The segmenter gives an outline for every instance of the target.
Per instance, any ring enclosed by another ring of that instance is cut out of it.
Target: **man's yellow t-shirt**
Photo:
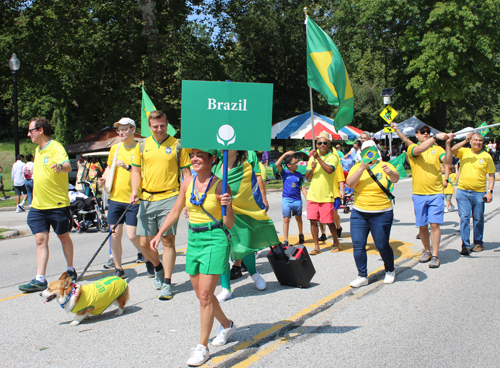
[[[367,170],[364,170],[354,190],[354,208],[366,212],[378,212],[386,210],[392,207],[392,202],[388,197],[371,177]],[[389,190],[392,183],[389,176],[383,171],[382,165],[385,164],[391,170],[397,172],[396,168],[391,164],[387,162],[383,163],[378,161],[374,166],[370,168],[381,184]],[[351,169],[348,176],[352,175],[360,167],[360,162],[357,162]]]
[[[55,164],[62,164],[69,161],[68,156],[63,146],[58,141],[50,140],[45,148],[42,150],[38,147],[36,147],[33,170],[33,179],[34,183],[32,207],[41,210],[69,207],[70,203],[68,195],[68,189],[69,181],[67,172],[60,172],[56,174],[51,167]]]
[[[179,162],[179,166],[177,163],[177,154],[176,149],[178,140],[173,137],[169,136],[162,142],[159,143],[151,136],[145,139],[142,154],[141,153],[141,144],[136,144],[132,165],[141,168],[142,173],[141,178],[142,180],[140,188],[142,189],[141,199],[146,200],[151,197],[151,193],[155,193],[151,199],[153,201],[157,201],[172,197],[178,194],[180,186],[179,181],[179,168],[189,168],[190,164],[190,160],[188,152],[184,149],[180,149]]]
[[[334,194],[334,199],[336,198],[340,198],[340,190],[339,183],[341,182],[345,182],[345,177],[344,173],[340,164],[340,157],[336,149],[332,150],[332,154],[338,156],[339,160],[338,170],[335,170],[334,177],[334,182],[333,186]]]
[[[131,186],[130,173],[126,168],[116,166],[115,171],[112,190],[109,199],[116,202],[125,203],[130,203]],[[126,166],[131,165],[136,150],[136,146],[127,149],[123,144],[116,144],[112,146],[108,158],[107,165],[111,167],[117,148],[118,148],[117,160],[122,160]]]
[[[446,188],[444,188],[444,194],[452,194],[454,193],[454,189],[456,177],[456,174],[454,173],[450,173],[448,180],[448,184]],[[444,184],[445,176],[446,175],[442,175],[442,178]]]
[[[407,157],[410,163],[412,174],[412,178],[413,194],[422,195],[431,195],[443,193],[443,185],[441,175],[441,162],[445,155],[445,151],[441,146],[433,145],[428,149],[419,155],[415,156],[413,154],[413,149],[419,145],[417,144],[413,144],[408,147],[408,153]]]
[[[491,174],[495,173],[495,166],[490,154],[484,151],[477,154],[474,153],[471,148],[460,148],[454,156],[460,159],[460,174],[457,189],[470,190],[477,192],[486,192],[486,174]]]
[[[307,195],[307,200],[319,203],[330,203],[334,202],[334,191],[333,186],[335,173],[328,174],[317,161],[317,164],[310,181],[310,186]],[[319,157],[328,165],[333,166],[336,170],[340,165],[338,156],[329,152],[324,156]],[[314,157],[310,157],[306,170],[312,170],[312,162],[316,160]]]

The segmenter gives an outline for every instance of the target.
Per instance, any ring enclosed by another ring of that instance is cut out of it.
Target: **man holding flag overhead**
[[[449,178],[449,166],[452,162],[451,145],[454,134],[438,133],[435,137],[431,135],[431,128],[424,123],[419,123],[415,128],[415,133],[419,143],[408,146],[408,159],[410,163],[412,174],[413,199],[416,224],[419,228],[419,234],[424,247],[424,251],[419,259],[421,263],[429,262],[429,268],[437,268],[441,265],[438,256],[441,234],[440,226],[444,219],[444,199],[443,186],[447,186],[447,179],[443,182],[441,174],[441,163],[445,163],[445,177]],[[397,125],[393,123],[397,134],[405,142],[409,140],[398,128]],[[437,140],[446,140],[446,151],[441,147],[435,144]],[[428,223],[431,228],[431,233],[429,238]],[[431,240],[433,248],[431,253]]]
[[[307,33],[307,70],[308,86],[315,89],[322,94],[330,105],[338,105],[339,109],[334,120],[334,126],[337,131],[352,122],[353,116],[353,93],[348,74],[339,51],[330,37],[306,15]]]

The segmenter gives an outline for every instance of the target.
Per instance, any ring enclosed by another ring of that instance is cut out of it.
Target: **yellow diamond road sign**
[[[392,128],[390,127],[384,127],[384,133],[392,133],[396,131]]]
[[[398,112],[390,106],[388,106],[390,105],[386,106],[380,114],[381,117],[388,123],[392,122],[398,114]]]

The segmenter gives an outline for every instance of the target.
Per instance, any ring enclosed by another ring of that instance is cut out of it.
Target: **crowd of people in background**
[[[432,268],[440,268],[439,249],[444,213],[453,211],[452,196],[456,196],[462,242],[460,253],[464,256],[483,250],[484,215],[485,203],[491,202],[494,184],[496,144],[485,145],[481,133],[470,133],[464,141],[453,145],[454,133],[431,134],[431,128],[422,122],[415,129],[416,143],[407,138],[395,123],[391,125],[401,140],[401,146],[393,145],[390,152],[383,142],[374,140],[368,132],[363,132],[345,155],[340,144],[334,146],[329,134],[323,131],[316,137],[314,147],[309,152],[304,175],[299,170],[299,154],[293,151],[280,152],[278,147],[259,156],[253,151],[228,151],[228,193],[223,194],[221,180],[224,170],[221,151],[202,148],[183,149],[179,140],[167,135],[168,119],[163,111],[152,111],[148,118],[152,135],[140,143],[135,141],[135,121],[124,117],[114,124],[120,141],[112,146],[105,169],[95,160],[78,162],[79,172],[89,172],[87,186],[107,188],[109,196],[108,222],[114,229],[110,244],[111,257],[105,267],[115,268],[115,277],[127,278],[122,266],[122,235],[124,231],[138,251],[138,261],[145,261],[148,276],[152,278],[160,301],[173,299],[172,279],[176,258],[175,241],[178,219],[186,208],[189,235],[185,267],[200,303],[200,341],[187,362],[191,366],[203,365],[209,358],[209,336],[215,318],[220,322],[216,337],[210,342],[214,346],[224,346],[237,327],[223,312],[220,304],[235,297],[230,281],[240,276],[244,265],[258,290],[264,290],[267,284],[258,272],[254,252],[280,244],[274,223],[267,214],[269,207],[265,186],[266,169],[274,164],[282,182],[283,247],[291,246],[289,230],[292,217],[297,221],[299,245],[306,243],[302,215],[305,201],[314,248],[309,253],[313,256],[323,253],[319,241],[327,241],[326,228],[331,232],[330,252],[341,251],[342,226],[338,212],[347,191],[354,193],[350,224],[354,261],[358,275],[350,284],[354,289],[369,284],[366,247],[369,233],[384,263],[385,271],[384,283],[391,284],[396,280],[393,251],[390,242],[394,202],[393,189],[401,174],[389,161],[404,152],[413,177],[412,198],[416,223],[424,250],[418,261]],[[19,156],[12,169],[17,211],[22,213],[26,201],[31,204],[28,223],[36,242],[37,273],[32,281],[18,288],[25,292],[43,291],[47,286],[45,275],[49,257],[48,243],[51,226],[60,240],[66,260],[68,275],[76,282],[77,274],[73,266],[73,243],[70,236],[71,227],[68,192],[68,174],[72,168],[63,146],[51,138],[52,128],[45,117],[31,120],[28,135],[37,146],[35,155]],[[473,220],[473,239],[469,238],[471,216]],[[160,260],[158,246],[163,244],[163,255]],[[220,280],[221,293],[214,293]]]

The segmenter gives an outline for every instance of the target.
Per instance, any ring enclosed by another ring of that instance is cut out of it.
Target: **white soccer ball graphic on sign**
[[[217,142],[225,146],[229,146],[229,145],[234,143],[236,138],[234,130],[232,126],[228,125],[224,125],[219,128],[217,136]]]

